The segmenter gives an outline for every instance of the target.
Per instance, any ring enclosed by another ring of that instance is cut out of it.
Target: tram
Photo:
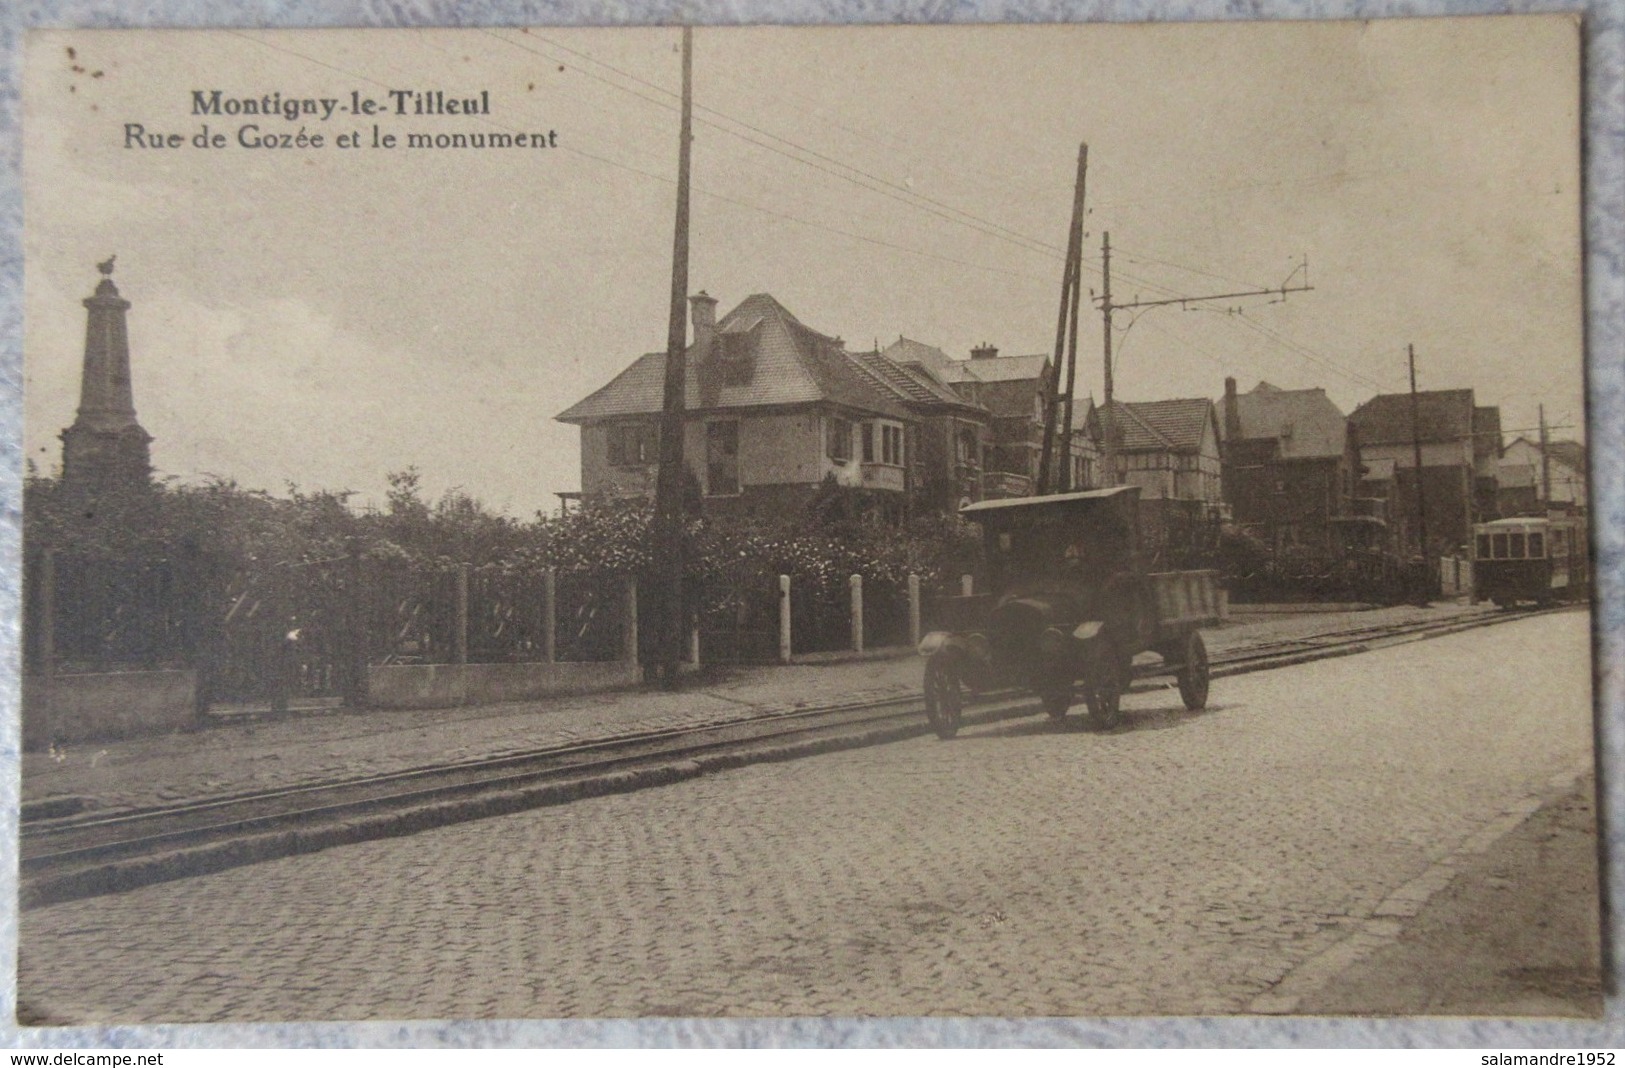
[[[1474,528],[1474,583],[1477,596],[1506,609],[1524,601],[1544,606],[1560,601],[1584,599],[1589,584],[1587,531],[1583,517],[1558,515],[1547,517],[1517,517],[1476,524]]]

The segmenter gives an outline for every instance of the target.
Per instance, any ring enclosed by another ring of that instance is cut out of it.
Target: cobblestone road
[[[87,797],[102,810],[376,774],[434,762],[476,758],[539,747],[622,736],[635,731],[690,727],[744,720],[772,711],[839,700],[878,699],[919,693],[921,662],[908,655],[864,662],[736,669],[676,696],[660,692],[617,692],[457,709],[344,711],[217,727],[190,734],[77,745],[53,752],[23,755],[23,800],[63,796]],[[1213,655],[1289,638],[1406,621],[1464,619],[1495,610],[1481,606],[1442,604],[1428,608],[1396,607],[1381,610],[1254,619],[1207,632]]]
[[[1588,617],[1567,612],[1363,655],[1216,682],[1209,711],[1188,716],[1167,691],[1131,696],[1126,729],[1102,736],[1030,719],[972,729],[950,744],[927,739],[718,774],[662,789],[596,799],[26,912],[20,918],[19,1003],[38,1018],[73,1021],[401,1018],[659,1015],[1231,1013],[1296,986],[1356,936],[1371,941],[1375,913],[1488,830],[1588,766],[1591,744]]]

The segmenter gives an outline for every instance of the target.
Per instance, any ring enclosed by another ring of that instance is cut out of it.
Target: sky
[[[702,28],[694,34],[695,129],[690,287],[718,298],[720,315],[754,292],[770,292],[809,326],[865,349],[906,335],[962,357],[983,341],[1015,354],[1052,348],[1078,143],[1089,143],[1085,288],[1099,292],[1101,237],[1109,232],[1116,302],[1303,284],[1313,291],[1117,313],[1116,397],[1126,400],[1222,395],[1224,379],[1324,390],[1346,412],[1374,394],[1406,389],[1406,344],[1414,344],[1420,389],[1472,388],[1512,432],[1535,426],[1542,403],[1555,436],[1583,437],[1578,28],[1572,17],[1173,25]],[[555,493],[579,488],[578,430],[552,418],[666,340],[677,147],[678,29],[540,30],[56,31],[31,34],[25,60],[25,447],[42,472],[60,464],[59,431],[73,421],[94,264],[117,253],[116,285],[128,301],[135,400],[158,473],[186,483],[222,476],[254,489],[353,490],[357,504],[382,502],[386,472],[416,466],[431,496],[456,487],[518,518],[557,508]],[[378,134],[537,133],[554,147],[499,150],[370,148]],[[229,98],[335,99],[345,111],[300,117],[192,114],[194,90]],[[396,115],[390,89],[488,97],[489,115]],[[1085,309],[1078,391],[1101,394],[1100,317]],[[262,134],[322,134],[322,148],[240,148],[238,129],[250,123]],[[130,144],[128,123],[184,141],[178,149]],[[377,101],[388,113],[351,114],[352,94]],[[205,123],[226,147],[191,146]]]

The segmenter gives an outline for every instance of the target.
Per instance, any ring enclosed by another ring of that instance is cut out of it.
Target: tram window
[[[1568,554],[1567,532],[1561,529],[1552,530],[1552,554],[1555,556],[1564,556]]]
[[[1508,555],[1508,544],[1507,535],[1503,533],[1497,533],[1493,535],[1493,552],[1492,554],[1494,559],[1506,559]]]
[[[1477,537],[1477,552],[1476,554],[1478,559],[1488,559],[1491,555],[1491,536],[1488,534],[1479,534]]]
[[[1531,559],[1545,558],[1544,535],[1539,532],[1531,532],[1528,536],[1528,554]]]
[[[1525,558],[1525,543],[1526,539],[1524,533],[1518,532],[1510,535],[1510,540],[1509,557],[1515,559],[1521,559]]]

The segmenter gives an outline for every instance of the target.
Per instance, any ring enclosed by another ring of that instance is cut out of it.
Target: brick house
[[[1472,389],[1421,391],[1416,396],[1415,439],[1420,442],[1422,460],[1420,477],[1428,538],[1425,556],[1451,555],[1468,545],[1473,523],[1495,515],[1485,512],[1485,501],[1495,499],[1486,482],[1496,482],[1499,452],[1499,409],[1476,407]],[[1397,548],[1406,553],[1418,552],[1417,480],[1411,394],[1380,394],[1356,408],[1348,420],[1362,466],[1371,472],[1392,469],[1394,482],[1386,491]]]
[[[1222,490],[1236,524],[1268,545],[1277,558],[1296,557],[1312,570],[1325,568],[1352,546],[1369,549],[1384,524],[1380,516],[1356,514],[1353,507],[1359,458],[1350,438],[1347,419],[1322,389],[1284,390],[1262,381],[1247,393],[1237,393],[1235,379],[1227,377],[1221,406]]]
[[[901,515],[911,485],[910,440],[918,441],[920,422],[898,394],[845,349],[840,339],[808,328],[769,294],[753,294],[718,321],[715,300],[702,292],[690,299],[694,339],[687,352],[684,452],[708,513],[783,516],[805,507],[828,477],[839,485],[870,490],[886,511]],[[555,417],[581,428],[581,490],[583,497],[654,495],[666,354],[650,353],[640,357],[608,383]]]

